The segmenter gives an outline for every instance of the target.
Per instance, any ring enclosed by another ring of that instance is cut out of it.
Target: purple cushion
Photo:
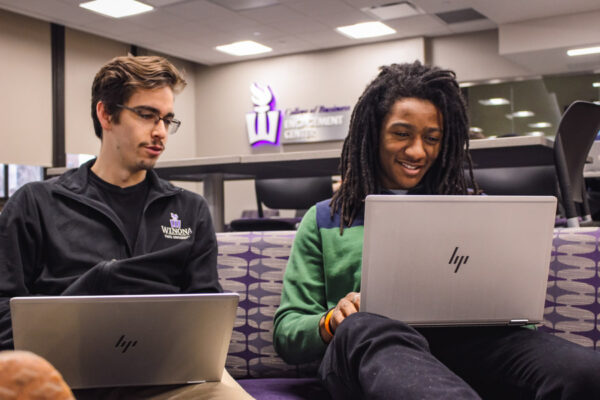
[[[240,379],[236,381],[252,396],[259,400],[278,400],[282,399],[289,400],[330,400],[331,398],[327,392],[321,385],[318,379],[314,378],[266,378],[262,379]]]

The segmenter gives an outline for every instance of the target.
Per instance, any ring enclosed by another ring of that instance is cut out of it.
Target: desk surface
[[[208,174],[222,174],[225,179],[277,178],[327,175],[339,175],[340,150],[330,150],[277,153],[205,157],[193,158],[170,161],[160,161],[156,164],[155,171],[162,177],[169,180],[190,181],[203,181]],[[553,141],[545,137],[524,137],[517,137],[474,140],[470,142],[471,155],[476,168],[504,167],[538,165],[553,165]],[[67,168],[50,168],[46,171],[48,176],[54,176],[65,172]]]
[[[274,178],[283,178],[309,176],[330,175],[337,175],[340,155],[340,150],[331,150],[279,153],[271,153],[267,154],[195,158],[172,161],[158,162],[155,168],[156,172],[162,177],[169,180],[192,181],[202,180],[208,174],[220,173],[227,179]]]
[[[339,175],[340,150],[330,150],[263,154],[257,155],[226,156],[220,157],[206,157],[160,162],[156,166],[156,170],[163,178],[171,180],[202,180],[206,174],[217,173],[222,173],[225,179],[272,178],[329,175]],[[480,168],[543,165],[550,165],[554,164],[553,153],[553,141],[543,137],[511,137],[509,138],[485,139],[474,140],[470,142],[471,154],[475,167]]]

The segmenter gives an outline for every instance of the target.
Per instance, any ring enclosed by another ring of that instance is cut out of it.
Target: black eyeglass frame
[[[162,120],[168,133],[172,135],[176,133],[179,128],[181,124],[181,121],[168,116],[162,117],[159,115],[158,111],[144,106],[138,107],[130,107],[120,104],[116,104],[116,107],[123,109],[128,110],[134,113],[144,120],[149,120],[144,114],[152,114],[154,118],[154,125],[156,126]]]

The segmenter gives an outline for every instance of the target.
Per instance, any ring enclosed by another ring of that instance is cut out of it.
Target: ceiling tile
[[[450,24],[448,26],[449,30],[453,33],[461,33],[479,31],[483,30],[487,30],[497,28],[497,25],[493,21],[486,19],[481,20],[476,20],[462,23]]]
[[[173,15],[159,9],[155,9],[155,10],[145,13],[128,17],[127,18],[128,22],[137,25],[143,26],[149,28],[159,28],[167,26],[176,26],[181,24],[181,19]]]
[[[338,47],[356,45],[357,41],[340,34],[336,31],[332,30],[325,31],[318,31],[299,34],[298,37],[308,42],[313,44],[317,48],[321,48]]]
[[[386,24],[396,30],[399,37],[424,36],[444,35],[450,32],[448,26],[435,16],[427,15],[420,15],[415,16],[385,21]]]
[[[261,58],[301,51],[338,47],[409,37],[422,36],[429,37],[492,29],[500,24],[596,10],[600,10],[600,2],[596,0],[571,0],[567,1],[549,0],[504,0],[500,1],[480,0],[408,0],[413,4],[430,14],[421,16],[385,21],[399,32],[394,35],[358,41],[349,39],[335,31],[335,27],[374,19],[362,10],[363,8],[388,4],[395,0],[146,0],[157,7],[150,13],[119,19],[113,19],[85,10],[78,6],[83,0],[0,0],[0,8],[127,43],[140,43],[148,47],[186,59],[209,64],[214,64]],[[273,53],[239,58],[226,55],[214,50],[215,45],[250,39],[263,43],[273,48]],[[465,8],[472,8],[490,19],[447,25],[432,14]],[[560,68],[577,68],[581,67],[562,62]],[[231,9],[248,6],[256,8],[235,11]],[[218,5],[219,1],[225,2],[227,6]]]
[[[193,0],[161,8],[166,12],[177,16],[186,20],[191,20],[195,21],[218,18],[222,18],[235,13],[223,7],[204,0]]]
[[[473,0],[442,0],[444,1],[436,0],[410,0],[412,4],[413,4],[423,10],[427,13],[430,14],[446,12],[462,9],[468,8],[472,8]]]
[[[302,14],[285,5],[276,5],[255,9],[242,11],[238,13],[259,22],[267,24],[284,20],[292,20],[306,17]]]

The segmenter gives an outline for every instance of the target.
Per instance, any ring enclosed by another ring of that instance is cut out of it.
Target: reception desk
[[[224,180],[267,178],[286,178],[311,176],[338,175],[341,150],[329,150],[224,156],[194,158],[171,161],[159,161],[154,169],[163,179],[182,181],[203,181],[203,194],[209,205],[216,231],[224,230]],[[543,137],[510,137],[494,139],[479,139],[469,142],[475,168],[509,167],[553,164],[553,141]],[[64,173],[65,168],[51,168],[46,171],[48,176]]]

